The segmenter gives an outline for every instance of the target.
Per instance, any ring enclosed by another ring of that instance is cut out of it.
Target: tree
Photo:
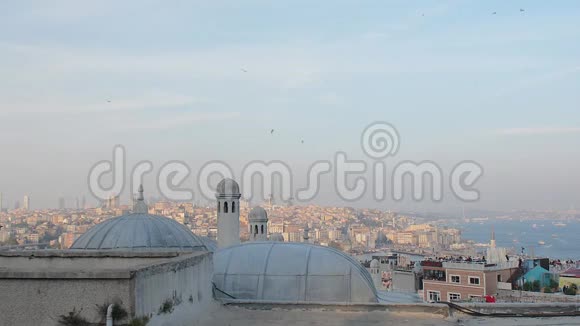
[[[540,292],[541,286],[540,282],[539,280],[535,280],[534,282],[533,280],[532,287],[532,291],[536,292]]]

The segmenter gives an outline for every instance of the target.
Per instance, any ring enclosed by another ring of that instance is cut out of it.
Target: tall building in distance
[[[27,211],[30,209],[30,199],[29,195],[25,195],[23,199],[23,208],[26,212]]]
[[[65,205],[65,199],[64,197],[60,197],[58,201],[58,207],[60,210],[64,210],[66,208]]]
[[[119,195],[115,196],[111,195],[108,199],[105,205],[106,205],[106,208],[111,209],[115,209],[119,207],[120,200],[120,196]]]

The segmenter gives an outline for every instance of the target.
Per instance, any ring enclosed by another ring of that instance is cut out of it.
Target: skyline
[[[55,207],[61,197],[90,199],[87,183],[88,170],[99,161],[111,159],[112,147],[119,143],[127,148],[129,165],[148,159],[158,167],[171,160],[181,160],[191,165],[194,176],[203,163],[219,159],[238,169],[253,160],[281,160],[295,168],[302,181],[308,164],[332,157],[336,151],[344,151],[353,159],[367,159],[359,148],[361,130],[372,121],[389,121],[401,132],[401,149],[393,162],[433,160],[446,169],[462,159],[479,162],[486,172],[478,184],[482,196],[478,203],[414,201],[377,203],[367,198],[355,203],[340,202],[330,191],[319,194],[316,204],[457,212],[462,210],[567,209],[580,206],[579,184],[580,142],[580,41],[580,4],[566,0],[555,5],[539,2],[401,2],[356,4],[348,1],[286,4],[259,2],[179,3],[169,6],[153,1],[81,4],[69,0],[49,4],[24,2],[0,4],[0,27],[10,33],[0,33],[0,68],[8,78],[0,78],[0,145],[4,159],[0,161],[0,187],[6,208],[29,194],[34,208]],[[146,188],[154,190],[154,177],[144,179]],[[123,201],[130,202],[126,192]]]

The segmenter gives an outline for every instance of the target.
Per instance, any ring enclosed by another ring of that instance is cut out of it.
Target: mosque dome
[[[248,220],[251,222],[267,222],[268,220],[267,213],[265,209],[259,206],[257,206],[252,209],[249,214]]]
[[[271,233],[269,239],[271,241],[284,242],[284,238],[282,234],[280,233]]]
[[[143,199],[143,187],[140,186],[137,200],[134,206],[134,213],[109,219],[94,226],[76,240],[70,249],[98,250],[119,250],[152,251],[164,250],[179,251],[214,251],[216,247],[212,240],[196,236],[188,228],[176,221],[162,216],[147,214],[148,209]]]
[[[238,184],[235,180],[227,178],[219,182],[216,189],[218,197],[220,195],[239,195],[240,193],[240,189]]]
[[[214,270],[213,281],[217,289],[216,294],[224,293],[222,297],[237,300],[244,300],[268,302],[352,303],[374,303],[378,302],[376,289],[367,270],[352,258],[341,252],[331,248],[302,243],[266,242],[247,242],[243,244],[223,249],[214,254]]]
[[[209,239],[205,240],[195,235],[183,225],[171,219],[161,216],[153,215],[142,213],[134,213],[109,219],[94,226],[76,240],[70,249],[102,250],[138,250],[142,251],[155,250],[202,251],[211,251],[216,248],[211,243]]]
[[[377,259],[373,259],[370,263],[370,268],[379,268],[379,261]]]

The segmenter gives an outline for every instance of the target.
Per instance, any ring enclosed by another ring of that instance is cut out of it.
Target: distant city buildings
[[[23,208],[26,212],[27,211],[30,209],[30,197],[27,195],[26,194],[23,198]]]

